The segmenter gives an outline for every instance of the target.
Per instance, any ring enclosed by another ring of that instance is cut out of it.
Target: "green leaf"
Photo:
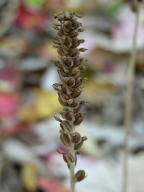
[[[115,16],[119,9],[120,9],[121,5],[122,4],[118,1],[114,2],[107,7],[106,9],[106,13],[110,16]]]
[[[37,9],[41,8],[44,2],[44,0],[25,0],[24,2],[26,6],[32,8]]]

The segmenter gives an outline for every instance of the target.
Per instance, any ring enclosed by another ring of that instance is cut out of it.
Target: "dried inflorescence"
[[[67,163],[68,167],[75,166],[76,162],[76,154],[78,153],[84,142],[87,138],[85,136],[81,136],[75,129],[75,126],[79,125],[83,121],[85,114],[81,112],[81,108],[85,102],[79,99],[81,93],[83,88],[83,82],[86,80],[80,76],[81,72],[84,68],[82,64],[83,60],[80,56],[80,52],[83,52],[87,49],[83,48],[78,48],[80,44],[85,41],[82,39],[78,39],[79,33],[83,31],[82,25],[77,19],[81,17],[74,13],[67,13],[65,14],[60,14],[56,16],[55,15],[56,23],[54,27],[57,31],[58,36],[58,40],[54,41],[56,47],[59,55],[59,60],[56,64],[61,83],[57,83],[53,85],[54,89],[58,92],[59,103],[63,106],[63,111],[60,113],[61,117],[56,116],[55,119],[60,122],[60,139],[63,145],[69,149],[67,153],[62,152],[64,161]],[[76,173],[74,177],[75,181],[80,181],[85,178],[85,171],[81,170]]]

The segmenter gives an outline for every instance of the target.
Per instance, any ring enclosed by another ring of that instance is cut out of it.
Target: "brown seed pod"
[[[81,137],[79,133],[77,132],[75,132],[71,134],[71,141],[76,144],[80,142],[81,142]]]
[[[76,68],[75,68],[71,71],[71,75],[76,77],[80,76],[80,71],[78,67]]]
[[[69,56],[72,57],[73,57],[79,54],[79,52],[77,48],[76,48],[69,50]]]
[[[75,115],[75,119],[74,123],[73,121],[74,125],[78,125],[82,122],[84,118],[84,114],[78,113]]]
[[[74,116],[72,112],[67,110],[66,110],[62,112],[61,113],[62,117],[68,121],[72,121],[74,118]]]
[[[56,91],[60,91],[61,89],[61,84],[57,83],[56,83],[52,85],[53,87]]]
[[[83,32],[84,30],[85,29],[82,28],[78,29],[78,32]]]
[[[79,50],[80,52],[84,52],[88,50],[84,48],[80,48]]]
[[[63,25],[63,28],[64,34],[68,34],[70,32],[71,28],[66,27],[68,26]]]
[[[59,96],[58,99],[61,105],[64,106],[68,106],[68,103],[62,100],[61,96]]]
[[[76,31],[72,31],[70,35],[72,38],[76,37],[80,34]]]
[[[75,157],[71,156],[73,155],[69,153],[65,153],[64,155],[63,153],[63,158],[66,163],[71,164],[69,163],[74,163],[75,161]]]
[[[53,43],[57,45],[60,45],[60,41],[58,40],[54,40]]]
[[[74,113],[78,113],[83,105],[85,104],[85,101],[80,101],[76,107],[73,111]]]
[[[72,23],[69,19],[69,21],[66,21],[64,24],[64,26],[68,28],[72,28]]]
[[[75,150],[79,150],[82,146],[84,142],[81,138],[81,141],[79,143],[75,144],[74,148]]]
[[[62,55],[60,56],[64,55],[63,51],[61,47],[58,47],[57,51],[59,55]]]
[[[82,91],[83,90],[74,90],[76,91],[72,92],[71,96],[72,98],[76,98],[76,97],[80,96],[80,95]]]
[[[62,89],[62,91],[64,94],[71,95],[71,88],[65,84],[63,84]]]
[[[84,118],[85,117],[80,117],[80,118],[74,121],[74,124],[75,126],[80,125]]]
[[[80,170],[75,174],[74,179],[75,177],[75,182],[79,182],[83,180],[86,176],[85,171],[84,170]]]
[[[57,116],[54,116],[55,120],[61,122],[63,121]]]
[[[71,99],[69,95],[65,94],[61,91],[59,92],[58,93],[59,97],[61,97],[61,98],[65,103],[66,100],[70,100]]]
[[[62,62],[64,62],[64,64],[70,67],[74,66],[73,65],[73,59],[70,57],[62,57],[61,60],[62,58]]]
[[[82,90],[82,87],[81,86],[84,80],[84,78],[78,77],[77,79],[76,77],[76,82],[74,88],[78,88]]]
[[[71,142],[71,136],[67,133],[61,132],[60,137],[61,142],[66,146],[70,146]]]
[[[73,128],[68,121],[65,120],[61,122],[60,125],[61,128],[66,131],[72,131],[73,129]]]
[[[75,85],[75,78],[71,77],[69,77],[65,82],[68,86],[72,86],[71,87]]]
[[[85,137],[84,135],[82,138],[82,141],[86,141],[87,139],[86,135]]]
[[[67,106],[74,108],[78,105],[78,102],[73,100],[73,102]]]
[[[79,46],[82,42],[81,40],[75,39],[73,42],[72,48],[75,48]]]
[[[60,78],[63,77],[67,77],[68,76],[67,73],[66,74],[60,66],[59,65],[57,72],[58,70],[58,72],[60,76]]]

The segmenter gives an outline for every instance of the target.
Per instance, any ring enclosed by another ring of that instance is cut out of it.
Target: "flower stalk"
[[[57,30],[58,39],[54,41],[55,46],[59,55],[59,61],[56,62],[57,69],[61,82],[53,85],[54,89],[57,91],[60,104],[63,106],[63,110],[60,114],[60,117],[55,115],[55,119],[60,122],[60,138],[61,142],[67,150],[67,152],[59,151],[63,156],[63,158],[67,165],[70,173],[70,178],[71,192],[75,192],[75,183],[80,181],[85,178],[85,170],[80,170],[75,174],[75,168],[77,161],[77,155],[84,142],[87,138],[85,136],[81,136],[76,130],[76,126],[80,124],[83,121],[85,114],[80,111],[85,102],[79,99],[81,93],[83,88],[83,83],[86,79],[81,77],[81,70],[85,69],[82,64],[83,60],[80,56],[80,52],[86,51],[86,48],[79,48],[79,45],[85,41],[82,39],[78,39],[79,32],[83,32],[82,24],[78,20],[81,16],[74,13],[63,13],[56,16],[55,17],[56,22],[53,27]]]
[[[133,93],[134,89],[135,71],[136,61],[137,43],[138,30],[139,28],[140,6],[141,0],[133,0],[131,6],[135,14],[135,19],[134,32],[133,36],[131,53],[130,58],[128,69],[128,76],[127,89],[126,98],[125,115],[124,124],[125,128],[124,143],[124,150],[123,169],[123,184],[122,191],[124,192],[128,192],[128,171],[129,173],[128,166],[128,154],[129,134],[131,126],[132,114]]]

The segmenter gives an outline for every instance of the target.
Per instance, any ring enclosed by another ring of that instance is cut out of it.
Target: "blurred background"
[[[53,29],[53,20],[54,14],[64,11],[74,11],[84,16],[81,20],[85,30],[80,36],[86,40],[83,46],[89,50],[82,55],[87,60],[85,64],[87,68],[82,75],[88,78],[81,98],[87,101],[85,108],[86,116],[85,121],[77,128],[83,135],[87,135],[88,139],[82,149],[81,155],[79,155],[77,169],[85,169],[88,177],[81,183],[77,184],[77,192],[120,192],[122,184],[122,157],[124,129],[124,120],[125,98],[127,82],[127,67],[129,59],[134,24],[135,18],[128,5],[130,1],[114,0],[7,0],[0,0],[0,192],[68,192],[69,186],[68,172],[67,167],[62,158],[55,150],[61,146],[59,139],[59,130],[58,123],[54,120],[53,116],[62,110],[58,102],[56,92],[52,89],[52,84],[59,81],[54,61],[58,59],[57,51],[53,46],[53,41],[56,37],[56,33]],[[132,124],[129,143],[129,168],[130,166],[129,189],[130,192],[143,192],[144,185],[143,181],[144,175],[144,100],[144,11],[142,11],[140,21],[140,27],[138,37],[138,54],[136,64],[136,77],[134,87],[134,96],[132,120]]]

